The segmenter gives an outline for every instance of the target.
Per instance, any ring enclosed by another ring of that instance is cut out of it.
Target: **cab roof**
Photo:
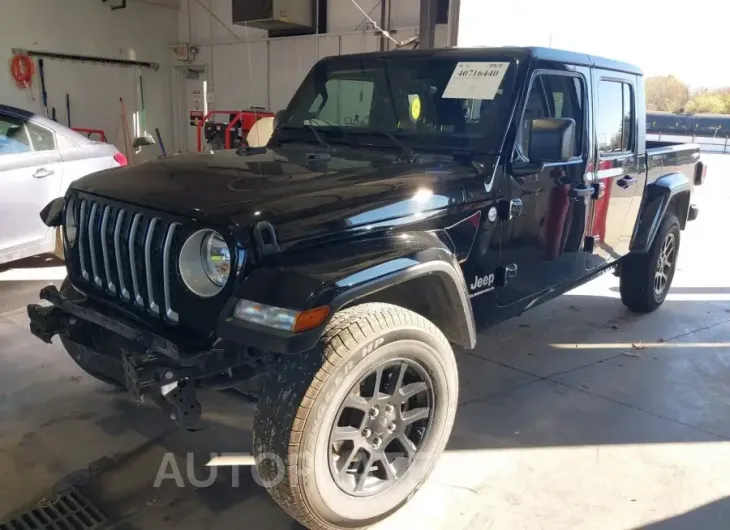
[[[560,63],[593,67],[639,75],[643,75],[641,69],[633,65],[597,56],[551,48],[531,47],[464,47],[462,48],[443,48],[389,51],[340,56],[332,58],[351,59],[359,57],[384,58],[392,57],[394,53],[402,54],[422,58],[450,58],[457,59],[462,58],[472,60],[483,58],[487,59],[508,57],[519,61],[538,60],[554,61]]]

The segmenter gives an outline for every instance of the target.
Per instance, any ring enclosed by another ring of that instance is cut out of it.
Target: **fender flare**
[[[692,189],[692,185],[689,179],[682,173],[676,172],[661,177],[647,186],[639,218],[631,247],[632,253],[643,253],[649,250],[658,231],[660,224],[673,200],[686,197],[686,201],[680,205],[681,209],[678,213],[681,229],[685,228],[689,211],[689,200]]]
[[[335,296],[330,305],[337,310],[351,304],[357,300],[394,286],[422,277],[430,277],[442,291],[449,308],[448,312],[451,319],[440,319],[440,327],[449,340],[467,349],[473,349],[476,343],[476,327],[465,279],[455,255],[450,252],[437,252],[432,258],[389,273],[377,276],[367,282],[363,282]]]
[[[339,310],[394,286],[419,278],[429,278],[443,295],[445,304],[438,308],[448,310],[447,329],[441,329],[450,341],[466,348],[473,348],[476,343],[476,327],[466,283],[457,259],[443,234],[429,233],[393,234],[375,239],[338,243],[332,252],[314,249],[283,257],[273,266],[257,268],[243,280],[222,312],[218,326],[218,335],[221,339],[273,353],[290,354],[303,352],[315,346],[332,316]],[[240,298],[268,305],[302,311],[324,305],[331,307],[330,318],[316,329],[300,333],[284,332],[232,318],[235,305]]]

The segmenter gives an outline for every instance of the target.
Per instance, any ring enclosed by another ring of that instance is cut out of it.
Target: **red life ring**
[[[30,87],[35,70],[34,62],[28,55],[15,55],[12,60],[11,65],[11,73],[16,82],[17,86],[22,89],[28,88]]]

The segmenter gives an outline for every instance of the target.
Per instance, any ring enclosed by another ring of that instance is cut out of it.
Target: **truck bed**
[[[647,180],[647,184],[651,184],[659,178],[671,173],[683,173],[688,179],[693,189],[694,188],[695,178],[695,168],[700,158],[700,148],[698,144],[668,142],[660,141],[646,141],[647,153],[647,165],[648,171]]]

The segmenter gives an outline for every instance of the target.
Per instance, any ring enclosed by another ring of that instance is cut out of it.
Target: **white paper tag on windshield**
[[[504,62],[459,62],[443,94],[442,99],[472,99],[493,100],[506,73],[510,63]]]

